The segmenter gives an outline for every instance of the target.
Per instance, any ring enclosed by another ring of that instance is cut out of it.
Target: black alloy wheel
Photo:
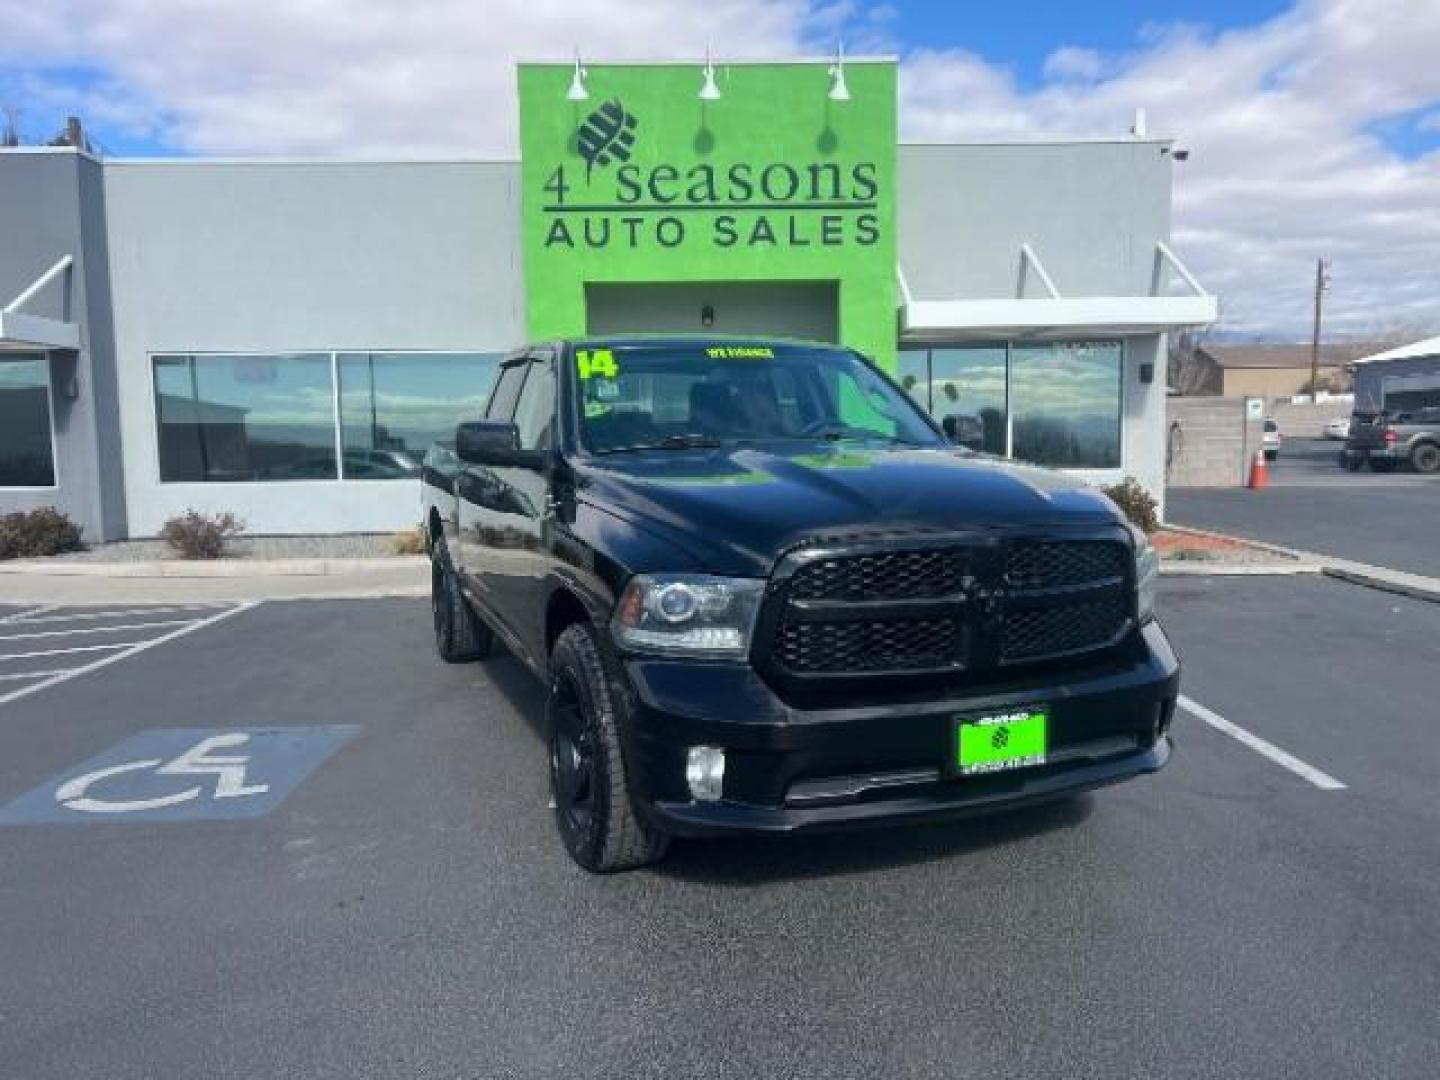
[[[617,692],[618,675],[593,626],[578,622],[560,633],[552,649],[550,690],[546,705],[551,793],[558,828],[565,850],[578,865],[591,872],[604,873],[635,868],[659,860],[667,850],[669,838],[647,822],[636,809],[621,735],[622,725],[629,722],[623,695]]]
[[[593,738],[583,714],[579,693],[568,674],[561,674],[557,679],[552,706],[553,727],[550,746],[552,789],[562,834],[578,839],[589,836],[593,824],[595,803],[595,760]]]

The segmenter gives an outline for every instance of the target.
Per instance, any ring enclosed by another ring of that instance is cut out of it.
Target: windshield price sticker
[[[616,379],[620,372],[611,349],[578,349],[576,355],[577,370],[582,381],[587,381],[598,375],[610,379]]]

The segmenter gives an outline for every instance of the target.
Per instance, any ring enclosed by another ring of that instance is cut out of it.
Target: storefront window
[[[977,420],[983,433],[983,452],[1004,456],[1006,448],[1006,348],[1002,346],[980,346],[963,348],[940,348],[931,350],[931,413],[939,422],[952,415]]]
[[[337,479],[331,354],[256,355],[162,356],[155,357],[155,382],[159,432],[160,468],[162,481],[272,481]]]
[[[55,485],[48,361],[40,356],[9,360],[0,355],[0,487],[51,487]]]
[[[958,431],[978,438],[984,452],[1060,468],[1118,468],[1121,463],[1121,427],[1123,351],[1119,342],[1064,342],[1036,344],[1017,343],[901,350],[898,371],[899,381],[938,422],[955,415]]]
[[[1115,468],[1121,465],[1121,390],[1122,348],[1118,342],[1062,343],[1014,346],[1011,353],[1013,428],[1012,457],[1043,465],[1074,468]]]
[[[427,448],[435,441],[452,438],[459,422],[481,418],[498,369],[500,354],[370,353],[342,353],[337,357],[340,383],[344,478],[349,479],[391,479],[417,476]]]

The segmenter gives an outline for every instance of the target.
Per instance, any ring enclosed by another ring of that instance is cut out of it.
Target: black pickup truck
[[[549,687],[545,723],[558,828],[570,856],[590,871],[632,868],[663,856],[670,837],[807,830],[937,818],[1040,801],[1159,770],[1166,762],[1179,676],[1177,659],[1153,615],[1157,562],[1152,548],[1103,495],[1064,475],[1003,462],[954,446],[904,392],[862,357],[846,349],[792,341],[631,337],[542,343],[505,358],[482,419],[460,424],[452,447],[435,446],[424,464],[424,512],[431,555],[434,629],[440,656],[453,663],[485,657],[499,639]]]

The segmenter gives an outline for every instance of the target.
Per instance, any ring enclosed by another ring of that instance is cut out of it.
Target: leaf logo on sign
[[[619,99],[615,98],[605,102],[581,123],[576,133],[578,153],[587,163],[587,183],[595,166],[607,167],[613,160],[628,161],[635,141],[636,117],[627,112]]]

